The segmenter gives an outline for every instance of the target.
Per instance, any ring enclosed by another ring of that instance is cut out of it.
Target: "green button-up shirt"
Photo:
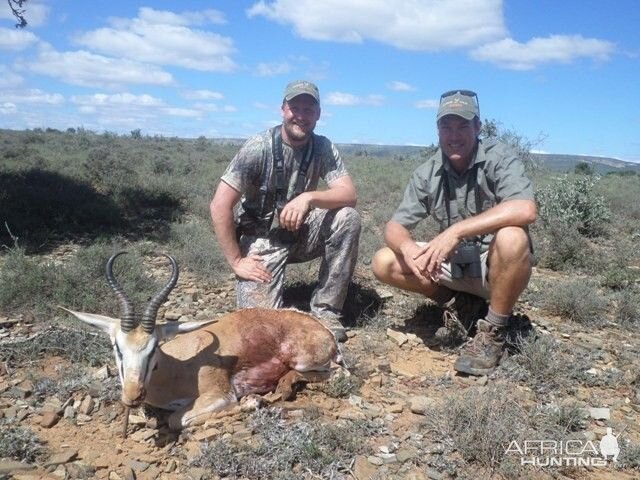
[[[405,191],[403,200],[391,218],[411,230],[424,218],[431,216],[438,222],[441,232],[452,224],[489,209],[501,202],[514,199],[534,199],[533,187],[530,179],[526,176],[523,164],[513,149],[502,142],[494,140],[483,141],[479,139],[477,151],[471,163],[466,171],[459,175],[452,167],[449,161],[439,148],[435,154],[413,172]],[[485,251],[494,235],[486,235],[481,238],[471,238],[466,240],[478,240],[482,242]]]

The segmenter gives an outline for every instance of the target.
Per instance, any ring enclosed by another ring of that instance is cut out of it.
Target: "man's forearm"
[[[401,247],[408,242],[415,243],[408,229],[397,222],[391,220],[385,225],[384,234],[384,238],[385,242],[389,248],[398,254],[402,254]]]
[[[522,200],[516,199],[503,202],[477,215],[451,225],[449,229],[460,239],[468,237],[493,233],[502,228],[509,226],[519,226],[523,227],[534,222],[537,214],[535,202],[531,200]]]
[[[215,220],[212,215],[214,230],[217,240],[225,258],[229,265],[232,266],[241,258],[241,252],[236,237],[235,224],[232,215],[221,215],[217,214]]]

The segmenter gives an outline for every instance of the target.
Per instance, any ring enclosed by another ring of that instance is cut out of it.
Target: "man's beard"
[[[289,124],[285,123],[284,128],[286,132],[288,138],[293,141],[299,142],[307,140],[311,135],[312,131],[307,131],[298,125],[294,124]]]

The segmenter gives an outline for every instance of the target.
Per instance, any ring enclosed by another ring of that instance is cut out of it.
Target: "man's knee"
[[[529,236],[524,228],[515,226],[500,228],[495,234],[492,246],[493,254],[497,253],[500,258],[512,260],[524,259],[528,259],[530,254],[530,241]]]
[[[381,282],[388,283],[396,258],[395,254],[389,247],[384,247],[375,253],[372,260],[371,267],[375,277]]]
[[[361,218],[359,213],[353,207],[344,207],[337,209],[334,219],[334,223],[336,230],[347,230],[356,234],[359,235],[361,230]]]

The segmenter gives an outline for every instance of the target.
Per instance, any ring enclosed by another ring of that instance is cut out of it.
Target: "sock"
[[[508,321],[511,315],[512,314],[499,314],[493,311],[489,305],[488,313],[485,318],[488,322],[497,327],[503,327],[507,326]]]
[[[436,292],[429,297],[433,300],[440,306],[444,305],[446,303],[454,297],[455,293],[454,291],[446,287],[442,286],[438,286]]]

